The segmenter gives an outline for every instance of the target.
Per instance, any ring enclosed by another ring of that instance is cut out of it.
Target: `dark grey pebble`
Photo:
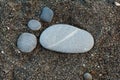
[[[86,0],[80,0],[81,3],[84,4],[86,3]]]
[[[111,4],[115,4],[115,0],[106,0],[107,2]]]
[[[40,15],[40,19],[46,22],[51,22],[53,18],[54,14],[53,10],[47,7],[44,7],[42,10],[41,14]]]

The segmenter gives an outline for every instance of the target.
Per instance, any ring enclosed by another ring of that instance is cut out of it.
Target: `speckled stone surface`
[[[77,28],[73,26],[65,24],[55,24],[57,25],[53,25],[49,27],[44,31],[43,32],[40,37],[40,42],[42,46],[50,50],[57,51],[57,52],[70,53],[83,53],[87,52],[92,48],[94,44],[94,40],[92,35],[88,32],[82,29]]]

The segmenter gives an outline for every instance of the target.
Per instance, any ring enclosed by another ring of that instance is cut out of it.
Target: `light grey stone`
[[[41,23],[37,20],[33,20],[33,19],[28,22],[28,27],[32,30],[39,30],[41,27]]]
[[[51,22],[53,18],[54,14],[53,10],[47,7],[45,7],[42,9],[42,13],[40,15],[40,19],[46,22]]]
[[[37,40],[36,36],[30,33],[22,33],[19,37],[17,41],[17,46],[19,49],[20,50],[23,52],[27,52],[25,53],[33,51],[37,44]]]
[[[44,31],[42,33],[39,40],[41,45],[45,48],[51,50],[58,52],[67,53],[84,53],[88,51],[92,48],[94,44],[94,40],[92,35],[88,32],[84,30],[80,29],[70,25],[64,24],[55,24],[57,25],[53,25],[49,27]]]
[[[89,73],[85,73],[84,75],[84,79],[87,80],[92,80],[92,75]]]

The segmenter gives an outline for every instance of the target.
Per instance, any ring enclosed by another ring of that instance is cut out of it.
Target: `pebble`
[[[55,24],[57,25],[53,25],[49,27],[45,30],[42,33],[39,39],[40,44],[45,48],[53,51],[65,53],[83,53],[87,52],[92,48],[94,44],[94,40],[92,35],[88,32],[82,29],[77,28],[77,27],[65,24]]]
[[[32,30],[39,30],[41,27],[41,23],[37,20],[33,20],[33,19],[28,22],[28,27]]]
[[[49,9],[51,8],[45,7],[44,7],[40,16],[40,19],[46,22],[51,22],[53,18],[54,14],[53,10]]]
[[[84,4],[86,3],[86,0],[80,0],[81,3]]]
[[[115,3],[116,6],[120,6],[120,3],[116,2]]]
[[[6,52],[2,51],[0,52],[3,54]]]
[[[37,40],[36,36],[30,33],[22,33],[19,37],[17,41],[17,47],[18,47],[20,51],[28,53],[26,52],[32,52],[34,48],[35,48],[37,44]]]
[[[108,3],[113,4],[115,3],[115,0],[106,0]]]
[[[84,79],[87,80],[92,80],[92,75],[89,73],[85,73],[84,75]]]

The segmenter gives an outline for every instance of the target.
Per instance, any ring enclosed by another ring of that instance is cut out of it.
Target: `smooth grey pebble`
[[[42,13],[40,15],[40,19],[46,22],[51,22],[53,18],[54,14],[53,10],[47,7],[45,7],[42,9]]]
[[[92,75],[89,73],[85,73],[84,75],[84,79],[87,80],[92,80]]]
[[[17,41],[17,47],[18,47],[20,51],[28,53],[28,52],[32,52],[36,46],[37,44],[37,40],[36,36],[30,33],[22,33],[19,37]]]
[[[41,23],[37,20],[32,19],[32,21],[31,19],[28,23],[28,27],[32,30],[39,30],[41,27]]]
[[[45,48],[53,51],[65,53],[83,53],[88,52],[92,48],[94,44],[94,40],[92,35],[88,32],[82,29],[77,28],[77,27],[65,24],[55,24],[57,25],[53,25],[49,27],[45,30],[44,30],[40,36],[39,40],[41,45]]]

